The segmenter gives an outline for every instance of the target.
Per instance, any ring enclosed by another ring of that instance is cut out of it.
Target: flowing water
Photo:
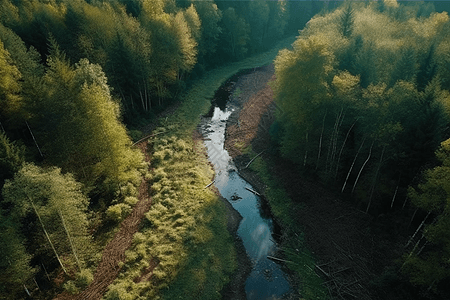
[[[285,275],[278,264],[266,257],[275,256],[277,245],[273,236],[275,225],[267,209],[263,209],[264,205],[259,197],[250,191],[254,189],[250,184],[240,177],[232,159],[224,148],[226,122],[234,109],[228,100],[230,96],[229,89],[233,81],[229,80],[216,92],[213,102],[213,106],[208,116],[204,116],[201,123],[201,130],[204,137],[209,158],[215,169],[215,185],[223,197],[227,199],[243,218],[238,229],[238,234],[242,240],[247,253],[252,262],[252,270],[245,284],[247,299],[251,300],[278,299],[291,291],[291,287]]]

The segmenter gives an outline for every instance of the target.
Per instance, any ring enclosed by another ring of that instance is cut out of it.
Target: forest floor
[[[121,222],[119,230],[114,236],[112,240],[108,243],[103,251],[101,260],[94,274],[94,279],[85,290],[78,294],[74,295],[64,292],[58,295],[54,300],[97,299],[101,299],[107,290],[108,286],[115,280],[120,271],[119,262],[125,262],[125,252],[131,245],[133,239],[133,235],[138,231],[140,223],[145,213],[151,208],[151,200],[148,191],[148,181],[143,178],[139,190],[139,200],[135,205],[130,215]],[[150,162],[150,157],[147,151],[147,139],[135,145],[140,148],[145,157],[146,162]],[[151,269],[148,269],[143,276],[151,276]],[[154,268],[156,264],[149,264]]]
[[[305,237],[307,248],[311,250],[316,261],[316,274],[322,277],[331,296],[341,299],[375,299],[370,290],[369,282],[374,278],[374,269],[379,268],[375,244],[373,237],[370,233],[370,225],[372,221],[372,217],[344,202],[339,199],[339,195],[332,192],[318,182],[299,173],[298,168],[271,151],[266,151],[271,144],[269,130],[270,126],[274,120],[277,109],[273,101],[273,93],[269,82],[275,79],[273,66],[268,66],[258,75],[255,71],[256,76],[242,76],[236,83],[234,87],[234,93],[240,95],[231,100],[237,102],[237,108],[229,119],[227,126],[227,137],[225,145],[228,151],[235,161],[243,177],[263,194],[266,187],[256,173],[244,167],[252,157],[244,153],[250,145],[254,153],[263,152],[261,156],[269,163],[271,175],[282,183],[291,200],[297,205],[294,214],[301,224]],[[250,87],[260,85],[262,81],[266,83],[263,89],[255,90],[246,98],[241,92]],[[285,240],[293,237],[283,236]]]

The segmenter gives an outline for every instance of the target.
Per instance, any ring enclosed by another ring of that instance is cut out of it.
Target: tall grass
[[[213,179],[213,171],[204,153],[203,145],[193,142],[192,134],[199,122],[199,117],[207,112],[211,104],[210,100],[216,91],[225,80],[242,69],[252,68],[271,63],[281,48],[288,47],[294,41],[292,37],[281,42],[270,51],[212,71],[192,84],[191,88],[184,94],[182,104],[174,114],[160,121],[161,126],[153,132],[159,134],[149,140],[151,152],[151,162],[152,172],[148,175],[151,185],[152,207],[146,214],[141,230],[135,234],[132,246],[126,252],[126,259],[119,276],[109,288],[105,296],[107,300],[118,299],[221,299],[220,290],[229,281],[229,277],[237,266],[233,239],[226,228],[226,209],[224,205],[213,192],[205,187]],[[150,272],[155,261],[158,265]]]

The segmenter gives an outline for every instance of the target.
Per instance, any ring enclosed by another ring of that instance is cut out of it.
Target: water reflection
[[[259,299],[258,300],[279,298],[290,290],[290,286],[279,266],[267,258],[268,254],[273,256],[277,245],[273,242],[272,235],[274,225],[272,220],[260,203],[261,199],[245,188],[254,189],[251,185],[240,177],[232,160],[228,153],[224,148],[224,142],[226,123],[227,118],[231,115],[233,109],[215,107],[212,116],[204,117],[201,127],[210,161],[213,163],[216,172],[215,185],[223,197],[229,200],[233,207],[240,213],[243,218],[238,229],[238,234],[241,238],[248,254],[253,263],[253,269],[246,281],[247,300]]]

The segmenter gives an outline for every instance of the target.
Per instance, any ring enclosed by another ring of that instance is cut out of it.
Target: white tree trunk
[[[339,153],[336,167],[335,178],[337,178],[337,174],[338,172],[340,159],[344,148],[349,135],[352,129],[358,120],[360,118],[358,117],[352,125],[348,131],[345,138]]]
[[[355,163],[358,156],[364,144],[365,140],[365,138],[364,138],[357,152],[350,168],[347,174],[346,180],[345,181],[341,190],[341,192],[343,192],[345,188],[350,175]]]
[[[369,153],[367,158],[361,167],[361,168],[358,174],[352,189],[352,193],[353,193],[359,180],[361,174],[365,166],[370,159],[371,158],[372,150],[374,142],[375,141],[373,141],[369,150]]]
[[[47,232],[39,214],[31,198],[27,195],[28,199],[29,199],[36,214],[42,227],[45,234],[52,248],[57,259],[63,270],[66,275],[67,273],[67,272],[61,261],[59,256],[52,242],[51,241],[49,236]]]
[[[321,151],[322,144],[322,140],[324,129],[324,124],[327,113],[327,109],[324,115],[322,127],[319,143],[318,158],[317,156],[316,171],[318,168],[319,162]]]

